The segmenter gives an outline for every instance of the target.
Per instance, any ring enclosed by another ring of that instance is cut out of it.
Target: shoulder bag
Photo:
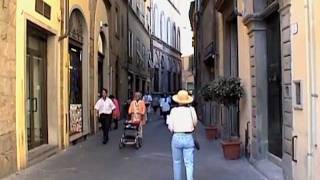
[[[196,127],[194,127],[194,133],[193,137],[194,141],[194,145],[197,150],[200,150],[200,145],[196,135]],[[194,120],[194,118],[191,108],[189,108],[190,110],[190,112],[192,120]]]

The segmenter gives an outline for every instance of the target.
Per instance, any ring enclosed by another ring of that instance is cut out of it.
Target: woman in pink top
[[[114,123],[115,125],[114,129],[118,129],[118,122],[120,119],[120,110],[119,101],[114,97],[116,96],[110,95],[109,97],[113,102],[116,108],[115,109],[112,114],[112,123],[110,124]]]

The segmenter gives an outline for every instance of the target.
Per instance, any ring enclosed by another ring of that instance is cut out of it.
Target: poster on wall
[[[82,105],[80,104],[71,104],[70,107],[70,135],[75,135],[73,134],[81,133],[83,129],[82,109]]]

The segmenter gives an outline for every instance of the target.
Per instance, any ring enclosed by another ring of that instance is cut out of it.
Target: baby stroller
[[[135,145],[136,149],[138,149],[142,147],[142,137],[140,133],[140,123],[134,123],[126,121],[124,125],[124,130],[121,139],[120,138],[119,149],[125,148],[124,147],[127,145]]]

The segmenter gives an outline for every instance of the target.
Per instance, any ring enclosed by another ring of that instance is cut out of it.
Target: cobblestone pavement
[[[137,150],[133,147],[127,147],[121,150],[118,149],[118,143],[123,129],[120,129],[111,131],[110,136],[111,139],[107,145],[102,145],[101,140],[101,134],[89,137],[87,140],[69,148],[46,160],[16,174],[8,177],[4,180],[172,180],[172,167],[170,145],[170,134],[162,120],[156,116],[147,125],[144,131],[144,144],[142,148]],[[202,127],[198,137],[201,146],[201,150],[195,152],[195,180],[266,180],[244,159],[233,161],[226,161],[223,157],[219,141],[210,141],[206,140]]]

